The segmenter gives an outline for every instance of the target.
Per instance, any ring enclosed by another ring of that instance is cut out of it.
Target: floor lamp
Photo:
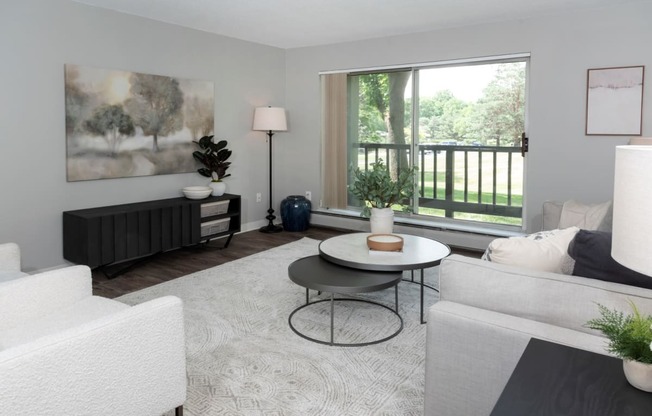
[[[269,205],[268,214],[266,218],[269,222],[267,225],[259,229],[260,232],[269,233],[275,233],[283,231],[282,227],[274,224],[273,222],[275,218],[272,201],[273,197],[272,188],[272,138],[275,131],[287,131],[287,126],[285,109],[278,107],[260,107],[255,109],[253,126],[253,130],[260,131],[266,131],[268,136],[269,148]]]

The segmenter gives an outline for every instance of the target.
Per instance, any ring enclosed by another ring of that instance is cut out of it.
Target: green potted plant
[[[630,384],[637,388],[652,393],[652,316],[641,314],[635,304],[629,301],[634,313],[627,315],[620,311],[609,309],[602,305],[598,304],[600,318],[593,319],[587,322],[586,327],[601,331],[609,340],[607,350],[623,360],[623,366],[625,375]]]
[[[411,206],[407,204],[409,200],[414,194],[414,177],[417,167],[412,167],[400,169],[397,180],[393,180],[387,167],[381,158],[375,163],[371,163],[371,170],[363,170],[356,166],[351,166],[352,178],[352,183],[348,185],[348,190],[358,199],[365,202],[361,215],[365,217],[370,217],[371,233],[391,233],[393,229],[393,213],[392,206],[400,205],[403,211],[411,211]]]
[[[204,167],[198,169],[198,173],[203,176],[211,178],[211,183],[209,184],[213,189],[212,195],[217,196],[223,195],[227,187],[221,180],[232,175],[225,173],[232,163],[227,161],[233,152],[226,148],[228,142],[225,140],[221,140],[216,143],[212,140],[214,136],[210,136],[204,136],[195,142],[201,150],[193,151],[193,158],[200,162]]]

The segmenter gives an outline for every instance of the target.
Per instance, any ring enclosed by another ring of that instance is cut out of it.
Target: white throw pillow
[[[567,252],[568,246],[579,230],[578,226],[560,229],[537,233],[523,237],[500,238],[492,241],[489,246],[486,253],[486,260],[494,262],[504,264],[557,273],[567,273]]]
[[[603,203],[595,204],[583,204],[573,200],[564,202],[558,227],[562,229],[574,226],[587,230],[611,231],[612,202],[608,201]]]

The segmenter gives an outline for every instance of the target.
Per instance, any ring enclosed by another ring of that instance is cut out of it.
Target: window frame
[[[410,165],[419,164],[415,159],[418,153],[418,146],[419,118],[414,115],[419,114],[420,100],[417,99],[419,91],[419,71],[423,69],[431,69],[517,62],[525,62],[525,93],[524,128],[526,135],[528,130],[529,83],[530,53],[518,53],[514,54],[499,55],[431,62],[403,65],[392,65],[377,67],[344,70],[322,71],[319,75],[341,74],[345,73],[349,76],[376,73],[386,73],[392,71],[411,71],[412,76],[411,95],[411,110],[412,116],[409,124],[411,132],[410,142],[409,161]],[[397,212],[396,221],[421,225],[459,229],[493,229],[511,232],[525,229],[526,194],[526,157],[523,161],[523,195],[521,219],[521,225],[510,225],[471,220],[450,218],[412,213],[407,215]],[[347,205],[345,209],[335,209],[346,215],[359,214],[359,208]],[[419,204],[418,198],[413,199],[413,208],[417,208]],[[351,124],[350,113],[347,108],[347,126]],[[347,163],[350,158],[347,139]],[[415,191],[419,185],[419,181],[415,181]],[[327,204],[325,209],[329,209]]]

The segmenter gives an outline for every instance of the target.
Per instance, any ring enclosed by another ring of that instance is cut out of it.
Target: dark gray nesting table
[[[314,255],[300,259],[292,263],[288,269],[289,278],[295,283],[306,288],[306,303],[293,311],[288,319],[290,327],[296,334],[304,338],[317,343],[334,346],[362,346],[380,343],[388,340],[399,334],[403,328],[403,320],[398,311],[398,284],[402,278],[402,272],[364,271],[340,266],[326,260],[318,255]],[[334,301],[352,301],[373,304],[392,311],[398,318],[400,322],[399,328],[389,336],[373,341],[361,343],[334,343]],[[299,311],[311,305],[330,300],[330,338],[329,342],[310,337],[297,330],[292,322],[293,316]],[[334,294],[348,294],[365,293],[377,291],[392,287],[395,287],[395,310],[382,304],[368,300],[344,298],[335,298]],[[313,302],[309,301],[309,289],[330,293],[330,298]]]

